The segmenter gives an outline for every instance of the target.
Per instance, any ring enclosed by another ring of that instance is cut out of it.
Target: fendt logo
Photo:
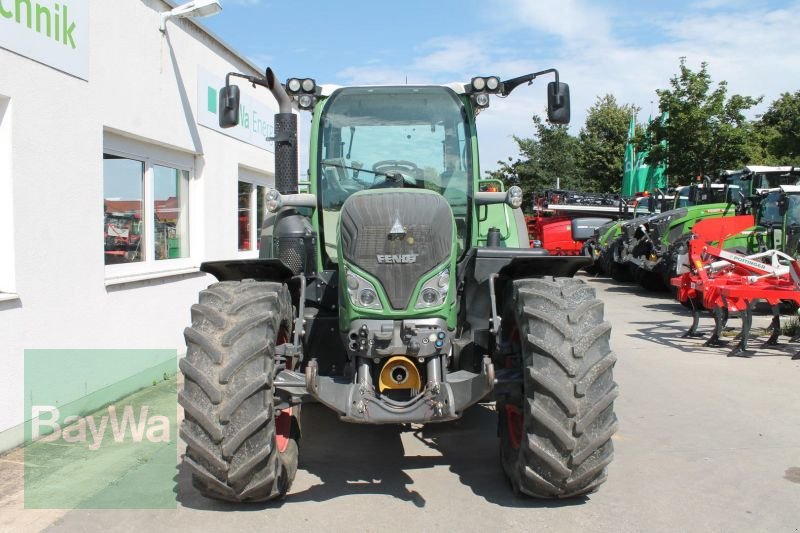
[[[408,264],[415,263],[417,260],[418,254],[389,255],[383,255],[379,254],[376,256],[378,264]]]

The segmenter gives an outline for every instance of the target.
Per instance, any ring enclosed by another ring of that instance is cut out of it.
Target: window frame
[[[16,286],[15,265],[16,259],[13,179],[12,120],[13,103],[11,98],[0,95],[0,251],[0,301],[16,297]]]
[[[258,187],[261,186],[265,188],[264,193],[269,189],[274,187],[274,177],[268,174],[247,169],[240,166],[238,170],[236,182],[236,220],[237,222],[234,243],[235,254],[240,258],[256,258],[259,256],[260,226],[261,222],[258,218],[258,212],[257,195]],[[256,223],[250,223],[250,236],[251,248],[248,250],[239,250],[239,244],[238,221],[238,213],[239,183],[246,183],[251,185],[249,205],[251,215]]]
[[[129,281],[129,278],[149,277],[153,275],[197,271],[199,267],[199,242],[195,210],[197,194],[195,180],[194,155],[170,150],[159,146],[118,137],[114,137],[112,141],[105,139],[101,156],[106,154],[138,161],[143,163],[143,186],[144,256],[143,261],[108,265],[104,264],[106,284]],[[180,208],[188,210],[186,226],[189,251],[188,257],[168,259],[155,259],[155,181],[154,166],[160,166],[187,172],[185,189],[187,198]],[[101,169],[103,186],[105,188],[105,174]],[[102,198],[105,200],[105,189]]]

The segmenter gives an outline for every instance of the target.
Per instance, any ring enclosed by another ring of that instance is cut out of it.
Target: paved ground
[[[290,497],[284,503],[241,507],[224,505],[201,498],[192,489],[185,470],[177,473],[178,510],[140,511],[22,511],[20,454],[0,457],[0,530],[94,531],[189,530],[229,531],[255,529],[274,531],[579,531],[800,531],[800,361],[790,361],[790,348],[761,350],[751,359],[726,358],[722,349],[701,348],[702,340],[679,338],[689,323],[688,314],[668,297],[642,293],[637,287],[597,278],[588,280],[606,302],[606,316],[613,323],[612,345],[619,357],[615,376],[622,392],[616,404],[620,425],[609,481],[590,497],[572,502],[542,502],[513,497],[498,465],[494,412],[487,405],[471,409],[462,420],[445,426],[411,427],[362,427],[342,424],[321,407],[311,406],[304,411],[306,432],[301,449],[301,466]]]

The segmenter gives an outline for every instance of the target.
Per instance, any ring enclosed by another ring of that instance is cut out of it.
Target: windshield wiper
[[[360,172],[366,172],[378,176],[382,176],[386,178],[387,182],[392,182],[402,187],[405,179],[400,172],[384,172],[372,170],[336,163],[323,161],[321,164],[324,166],[330,166],[338,168],[354,170],[354,175],[352,179],[365,186],[369,187],[376,185],[373,183],[369,183],[359,179],[357,177]]]
[[[337,163],[323,161],[321,164],[324,166],[330,166],[338,168],[353,170],[358,173],[362,172],[366,172],[375,175],[379,175],[387,177],[395,175],[392,173],[388,173],[366,169]]]

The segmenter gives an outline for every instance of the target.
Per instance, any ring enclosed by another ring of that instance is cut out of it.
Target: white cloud
[[[612,16],[588,9],[589,17],[580,15],[587,6],[577,1],[568,2],[565,8],[579,17],[572,26],[559,26],[559,16],[542,16],[534,19],[532,4],[519,0],[509,17],[529,22],[530,27],[564,39],[562,46],[552,48],[558,53],[532,61],[498,62],[504,73],[521,73],[552,66],[559,68],[563,80],[571,84],[573,128],[575,134],[585,121],[585,112],[601,94],[613,93],[619,103],[633,103],[641,107],[640,121],[659,105],[655,89],[668,87],[670,77],[677,73],[679,58],[686,56],[689,67],[696,71],[703,60],[709,63],[709,71],[714,81],[727,80],[729,92],[752,96],[764,96],[764,102],[751,115],[762,112],[780,93],[800,89],[800,62],[793,58],[800,47],[800,35],[794,22],[800,18],[800,6],[797,2],[784,9],[766,8],[761,6],[730,8],[718,13],[683,11],[674,16],[646,20],[648,33],[660,37],[656,44],[639,46],[624,44],[612,31],[616,22]],[[493,105],[479,120],[483,169],[493,168],[497,159],[517,152],[508,132],[523,136],[531,136],[530,114],[541,113],[544,105],[543,87],[532,87],[525,91],[521,88],[508,98],[512,105]],[[599,28],[592,42],[569,40],[579,28],[587,26],[593,19]],[[707,1],[702,9],[711,9]]]
[[[763,104],[750,115],[762,111],[781,93],[800,89],[800,61],[793,59],[800,46],[800,35],[795,26],[800,17],[800,0],[780,9],[757,2],[706,0],[689,6],[666,7],[635,20],[629,14],[582,0],[562,0],[545,5],[527,0],[494,0],[487,3],[488,21],[484,34],[466,37],[441,36],[421,44],[406,63],[394,64],[388,54],[378,61],[375,57],[339,72],[340,82],[369,84],[404,83],[442,83],[452,81],[468,81],[471,76],[492,73],[507,78],[555,66],[560,71],[562,80],[571,84],[573,129],[575,134],[583,124],[586,110],[602,95],[612,92],[620,104],[633,103],[641,108],[640,121],[658,108],[656,89],[669,87],[669,79],[678,72],[679,57],[686,57],[688,66],[696,71],[705,60],[714,81],[728,80],[729,93],[766,97]],[[543,114],[546,103],[545,79],[528,87],[522,86],[506,99],[494,98],[491,107],[478,117],[483,170],[495,168],[497,160],[517,155],[512,136],[532,136],[531,114]],[[526,55],[524,48],[509,48],[520,35],[536,42]]]
[[[563,38],[567,44],[574,45],[581,43],[605,42],[611,39],[611,28],[609,12],[589,2],[582,0],[561,0],[549,2],[545,5],[541,2],[532,2],[528,0],[506,0],[500,5],[496,5],[499,11],[511,14],[511,21],[528,27],[533,30]]]
[[[420,49],[430,51],[425,55],[418,58],[412,63],[413,70],[418,71],[444,74],[455,73],[461,73],[478,65],[482,65],[488,62],[488,56],[484,46],[479,42],[473,39],[459,38],[438,38],[427,42]]]

